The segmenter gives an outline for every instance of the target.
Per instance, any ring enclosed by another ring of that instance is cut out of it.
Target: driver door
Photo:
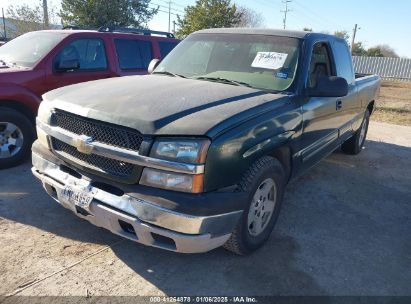
[[[333,97],[308,97],[302,107],[303,117],[303,130],[300,154],[302,162],[302,168],[307,169],[335,150],[338,146],[338,130],[340,126],[340,117],[339,98]],[[313,47],[306,86],[306,88],[315,88],[319,77],[324,76],[336,76],[335,66],[333,60],[330,45],[326,42],[317,42]]]
[[[65,45],[49,64],[53,67],[51,69],[52,73],[46,77],[48,90],[52,90],[61,87],[73,84],[94,80],[112,77],[113,76],[109,69],[105,45],[103,40],[99,38],[78,38]],[[64,67],[66,63],[70,64],[75,61],[78,61],[79,65],[79,69],[68,70],[60,69],[60,67]]]

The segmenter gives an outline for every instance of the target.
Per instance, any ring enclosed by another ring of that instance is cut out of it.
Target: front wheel
[[[0,108],[0,169],[11,167],[19,164],[25,160],[29,154],[32,142],[34,141],[35,135],[34,127],[27,117],[20,113],[12,109],[4,108]]]
[[[271,157],[263,157],[252,165],[252,166],[245,174],[240,185],[240,191],[244,191],[249,193],[248,197],[249,201],[248,205],[244,211],[242,217],[233,232],[230,238],[224,246],[224,248],[237,254],[242,255],[248,254],[260,248],[268,239],[276,223],[280,210],[285,184],[285,175],[283,167],[279,161]]]

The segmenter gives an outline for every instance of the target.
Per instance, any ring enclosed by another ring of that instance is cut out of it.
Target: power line
[[[169,12],[164,10],[158,9],[158,12],[164,13],[168,14]],[[178,14],[174,13],[171,12],[170,14],[174,16],[178,16]],[[151,7],[149,8],[156,9],[158,8],[152,7]]]
[[[173,1],[171,2],[173,6],[176,6],[184,8],[187,6],[185,5],[184,5],[177,3]],[[157,0],[163,2],[167,4],[170,2],[166,0]]]
[[[280,12],[283,12],[284,13],[283,26],[284,29],[286,29],[287,18],[287,14],[292,11],[288,8],[288,4],[292,2],[292,0],[284,0],[283,2],[285,5],[285,9]]]
[[[293,12],[299,14],[304,18],[311,23],[311,27],[313,28],[317,27],[323,27],[321,26],[327,27],[330,25],[318,18],[314,17],[307,12],[303,10],[298,9],[294,9]],[[313,25],[314,23],[314,27]]]
[[[315,11],[299,2],[299,0],[293,0],[295,4],[296,4],[301,7],[304,11],[304,12],[309,14],[315,18],[317,22],[318,21],[322,23],[322,24],[327,26],[331,25],[337,29],[339,26],[334,21],[327,18],[325,14],[321,14],[321,15]]]
[[[158,6],[157,7],[156,9],[160,12],[169,14],[168,15],[168,32],[171,32],[171,17],[172,15],[177,16],[179,15],[175,13],[185,14],[184,13],[183,11],[178,9],[172,8],[173,7],[171,6],[176,4],[170,0],[169,1],[159,0],[159,1],[168,3],[165,5],[153,2],[149,4],[154,5]]]
[[[185,13],[181,10],[177,9],[164,5],[153,2],[149,3],[152,5],[158,6],[167,10],[169,10],[170,7],[170,10],[176,12],[184,14],[182,13]]]

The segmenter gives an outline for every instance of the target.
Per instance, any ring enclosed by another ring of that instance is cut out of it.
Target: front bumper
[[[105,228],[113,233],[143,244],[183,253],[194,253],[205,252],[221,246],[229,239],[231,232],[241,216],[242,211],[238,211],[208,216],[196,216],[182,213],[162,207],[140,198],[126,194],[111,193],[110,188],[104,190],[95,186],[92,181],[79,175],[75,176],[62,170],[61,166],[44,158],[39,153],[33,152],[32,158],[33,164],[32,172],[42,182],[47,193],[64,207],[71,210],[78,216],[97,226]],[[67,185],[86,187],[95,195],[87,211],[64,199],[63,192]]]

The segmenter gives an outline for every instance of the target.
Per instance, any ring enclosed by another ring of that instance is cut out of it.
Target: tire
[[[369,121],[370,117],[370,113],[368,109],[365,112],[363,121],[360,128],[354,133],[352,137],[342,144],[341,149],[344,153],[351,155],[355,155],[359,154],[362,150],[363,149],[366,138],[368,131]]]
[[[222,247],[238,255],[246,255],[251,253],[264,245],[269,238],[279,215],[286,181],[284,169],[280,162],[274,158],[266,156],[255,162],[247,171],[243,177],[239,185],[239,191],[243,191],[249,193],[248,199],[249,203],[245,209],[242,216],[237,225],[234,229],[230,238]],[[260,223],[265,223],[261,231],[257,234],[257,224],[249,219],[257,219],[258,215],[262,219]],[[264,211],[265,204],[271,204],[271,200],[275,202],[269,219],[267,215],[269,207]],[[270,188],[272,189],[268,196],[261,199],[260,193]],[[256,199],[255,195],[259,196],[259,200]],[[272,195],[272,199],[267,198]],[[266,215],[266,221],[263,220]]]
[[[26,116],[12,109],[4,108],[0,108],[0,169],[3,169],[15,166],[21,163],[27,159],[30,153],[32,144],[35,138],[35,133],[34,126]]]

